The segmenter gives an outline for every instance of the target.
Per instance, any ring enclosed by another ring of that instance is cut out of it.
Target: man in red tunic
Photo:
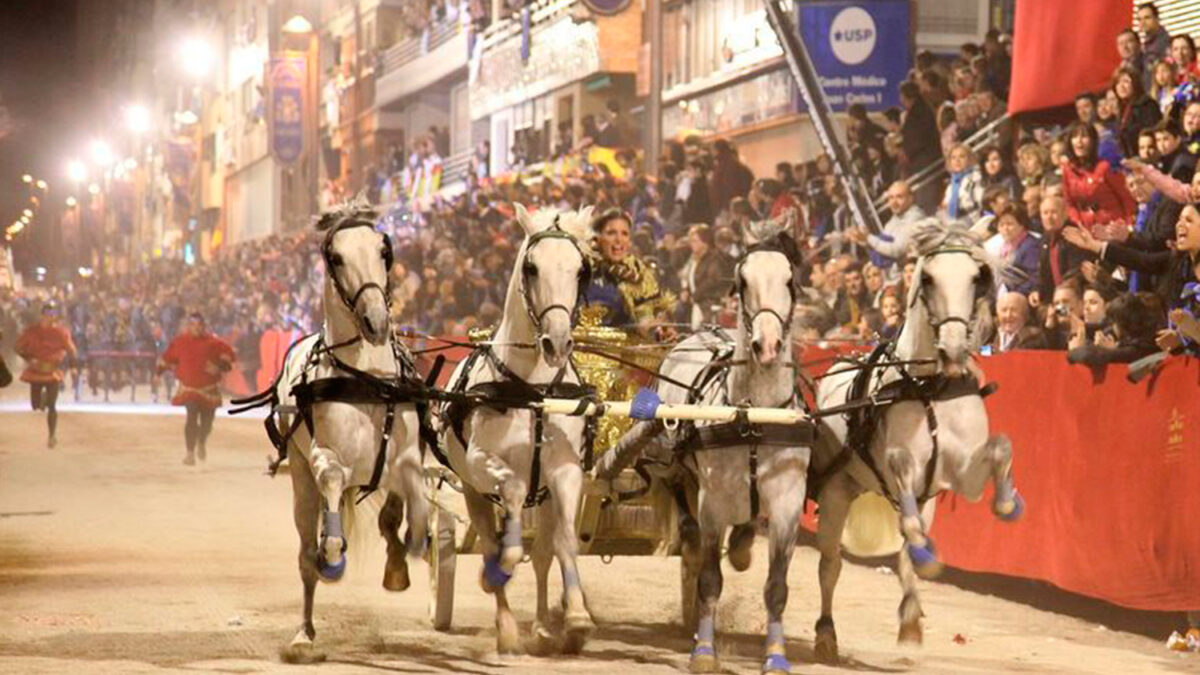
[[[232,369],[235,357],[231,346],[208,332],[202,314],[194,313],[189,316],[184,330],[169,345],[163,355],[160,370],[173,369],[179,384],[171,404],[185,407],[187,412],[185,431],[186,454],[183,463],[194,466],[197,455],[202,462],[206,459],[206,441],[211,431],[216,409],[221,405],[219,383],[224,373]]]
[[[20,378],[31,386],[31,403],[34,410],[46,410],[49,434],[47,446],[52,449],[56,444],[57,411],[56,406],[57,397],[65,374],[63,366],[67,357],[75,358],[76,348],[68,331],[61,323],[58,305],[52,300],[46,302],[43,306],[40,320],[30,326],[17,338],[16,351],[28,364]]]

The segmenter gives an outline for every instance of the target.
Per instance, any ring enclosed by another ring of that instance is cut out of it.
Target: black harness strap
[[[361,493],[357,503],[360,503],[377,489],[382,476],[386,461],[387,449],[391,439],[394,424],[395,412],[395,405],[387,405],[383,429],[370,481]]]

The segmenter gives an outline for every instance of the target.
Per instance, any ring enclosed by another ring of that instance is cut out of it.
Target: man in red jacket
[[[16,353],[29,363],[20,378],[31,385],[31,403],[34,410],[46,410],[49,434],[47,446],[52,449],[56,444],[57,411],[56,401],[64,375],[63,363],[68,356],[74,358],[76,354],[76,348],[69,333],[60,320],[60,313],[57,303],[50,299],[43,307],[40,320],[30,326],[17,338]]]
[[[194,313],[189,316],[185,329],[171,343],[163,354],[160,370],[173,369],[179,384],[171,404],[185,407],[187,412],[185,427],[186,454],[183,463],[194,466],[197,455],[202,462],[206,459],[206,441],[211,431],[216,409],[222,404],[219,383],[224,373],[231,371],[235,359],[232,347],[207,331],[204,318],[200,313]]]

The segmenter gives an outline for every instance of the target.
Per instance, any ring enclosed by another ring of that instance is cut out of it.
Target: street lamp
[[[77,202],[74,196],[69,196],[66,200],[66,206],[72,208],[76,206]]]
[[[44,191],[48,189],[48,183],[44,180],[37,180],[36,185],[39,189]]]
[[[94,196],[99,194],[101,190],[100,185],[93,183],[89,185],[88,192]]]
[[[33,181],[33,177],[29,174],[24,174],[22,177],[22,181],[27,184],[32,183]]]
[[[87,179],[87,167],[83,162],[77,159],[72,159],[67,164],[66,172],[69,179],[75,183],[80,183]]]
[[[90,150],[93,161],[99,166],[105,167],[111,165],[114,160],[114,155],[112,150],[108,144],[102,140],[98,139],[91,142],[90,146]]]
[[[27,208],[23,210],[23,214],[24,216],[32,218],[33,214],[33,210]]]
[[[125,108],[125,119],[127,128],[132,132],[136,134],[142,134],[149,130],[151,122],[150,114],[145,106],[138,104],[132,104]]]
[[[299,35],[311,33],[313,29],[312,24],[303,16],[298,14],[293,16],[285,22],[281,29],[283,33]]]
[[[207,42],[200,38],[194,36],[186,39],[181,43],[178,53],[184,72],[195,79],[201,79],[207,76],[213,68],[216,57],[215,51]]]

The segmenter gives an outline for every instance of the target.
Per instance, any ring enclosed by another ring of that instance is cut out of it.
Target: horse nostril
[[[564,353],[569,354],[573,351],[574,344],[573,339],[568,339],[565,344]]]
[[[760,340],[751,340],[751,348],[755,355],[761,355],[762,351],[762,345]]]
[[[367,332],[372,334],[376,332],[375,328],[371,319],[369,316],[364,316],[363,321]]]
[[[548,337],[543,337],[540,341],[541,347],[544,354],[549,357],[553,357],[555,354],[555,349],[553,341]]]

